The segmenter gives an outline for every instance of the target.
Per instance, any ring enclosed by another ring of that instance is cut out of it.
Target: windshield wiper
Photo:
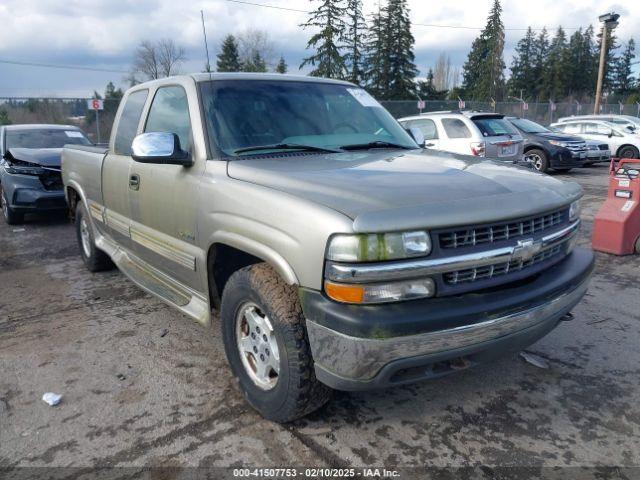
[[[339,147],[343,150],[363,150],[377,148],[394,148],[411,150],[419,148],[385,141],[378,140],[366,143],[346,145]]]
[[[312,151],[321,152],[340,153],[340,150],[316,146],[311,145],[307,145],[287,143],[280,143],[267,145],[245,147],[234,150],[234,154],[238,154],[248,152],[264,150],[293,150]]]

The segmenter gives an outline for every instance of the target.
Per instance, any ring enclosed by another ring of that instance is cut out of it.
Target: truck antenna
[[[204,16],[203,10],[201,10],[201,16],[203,32],[204,39],[204,43],[206,54],[206,70],[209,74],[211,81],[211,68],[209,54],[205,25]]]

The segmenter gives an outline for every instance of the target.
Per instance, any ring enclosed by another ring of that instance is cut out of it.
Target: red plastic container
[[[610,169],[608,197],[596,215],[594,222],[592,244],[594,250],[620,255],[626,255],[640,252],[640,159],[612,159]]]

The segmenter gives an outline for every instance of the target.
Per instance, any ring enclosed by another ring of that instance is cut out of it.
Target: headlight
[[[35,176],[43,174],[45,170],[39,166],[39,165],[19,160],[14,160],[9,163],[5,163],[5,171],[10,174],[35,175]]]
[[[333,300],[344,303],[359,304],[370,304],[401,301],[421,298],[432,297],[435,293],[435,282],[430,278],[423,278],[382,284],[344,284],[325,281],[324,286],[326,294]]]
[[[407,232],[401,232],[378,234],[340,234],[332,237],[327,248],[327,259],[340,262],[372,262],[426,256],[431,252],[431,241],[429,235],[426,231],[411,231]]]
[[[565,141],[549,140],[549,143],[553,145],[561,147],[565,147],[565,148],[571,145],[571,143]]]
[[[569,219],[570,221],[574,221],[580,218],[581,212],[581,200],[577,200],[572,203],[571,203],[569,211]]]

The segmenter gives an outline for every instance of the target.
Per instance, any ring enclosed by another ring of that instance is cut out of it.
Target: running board
[[[208,301],[199,294],[179,283],[142,260],[126,251],[109,240],[103,235],[97,232],[95,241],[96,247],[103,251],[109,256],[119,269],[123,273],[135,284],[147,292],[157,297],[203,325],[210,325],[211,318]]]

